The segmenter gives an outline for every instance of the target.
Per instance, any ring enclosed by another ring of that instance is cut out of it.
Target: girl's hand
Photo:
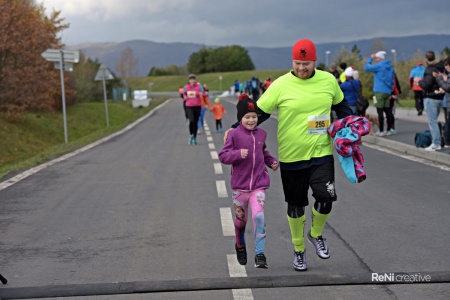
[[[272,170],[276,171],[277,170],[279,165],[278,166],[278,162],[274,162],[271,166]]]
[[[242,158],[246,158],[248,155],[248,149],[241,149],[241,156]]]

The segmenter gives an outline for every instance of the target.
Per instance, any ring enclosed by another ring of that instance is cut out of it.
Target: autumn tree
[[[127,87],[128,78],[129,78],[137,74],[137,72],[136,68],[138,63],[138,59],[135,58],[132,49],[128,46],[121,54],[119,61],[117,61],[116,66],[116,71],[119,75],[122,80],[123,85]]]
[[[68,27],[60,16],[60,12],[54,11],[46,17],[44,7],[33,0],[0,0],[0,111],[6,112],[9,117],[28,110],[43,111],[53,111],[56,98],[60,98],[59,72],[55,72],[53,65],[45,60],[40,54],[49,48],[61,48],[60,42],[56,35],[62,30]]]

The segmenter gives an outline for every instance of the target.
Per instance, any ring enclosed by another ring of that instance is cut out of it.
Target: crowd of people
[[[424,150],[429,151],[438,151],[443,147],[450,146],[450,114],[447,109],[449,100],[448,58],[444,60],[438,60],[433,51],[427,51],[425,55],[426,68],[422,62],[418,62],[411,70],[408,79],[408,84],[414,93],[415,107],[418,117],[426,111],[427,119],[432,137],[432,144]],[[382,136],[396,134],[395,119],[396,105],[399,101],[399,95],[402,91],[399,81],[392,62],[386,58],[386,52],[381,50],[370,55],[364,66],[364,71],[373,73],[373,104],[376,109],[378,120],[377,124],[379,128],[375,135]],[[359,72],[345,62],[341,62],[338,68],[336,63],[331,63],[328,70],[335,78],[339,84],[354,115],[365,116],[368,102],[362,95],[362,85],[359,79]],[[444,126],[437,121],[441,110],[444,110]],[[362,107],[360,101],[364,101],[366,106]]]

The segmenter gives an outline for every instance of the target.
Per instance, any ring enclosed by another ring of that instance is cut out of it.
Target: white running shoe
[[[432,143],[429,147],[425,148],[426,151],[436,151],[441,150],[441,146],[440,145],[436,145]]]
[[[296,271],[305,271],[307,270],[306,255],[306,251],[303,252],[299,251],[298,252],[294,251],[294,257],[293,266]]]

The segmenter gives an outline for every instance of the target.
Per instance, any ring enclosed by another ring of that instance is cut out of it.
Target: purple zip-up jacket
[[[251,191],[262,188],[267,189],[270,185],[270,178],[266,166],[270,167],[273,163],[278,161],[266,150],[265,142],[267,134],[263,129],[257,128],[253,130],[248,130],[240,124],[237,128],[229,132],[227,140],[219,154],[219,159],[223,164],[232,165],[231,172],[231,188],[234,190]],[[242,158],[241,153],[241,149],[248,149],[248,157]]]

